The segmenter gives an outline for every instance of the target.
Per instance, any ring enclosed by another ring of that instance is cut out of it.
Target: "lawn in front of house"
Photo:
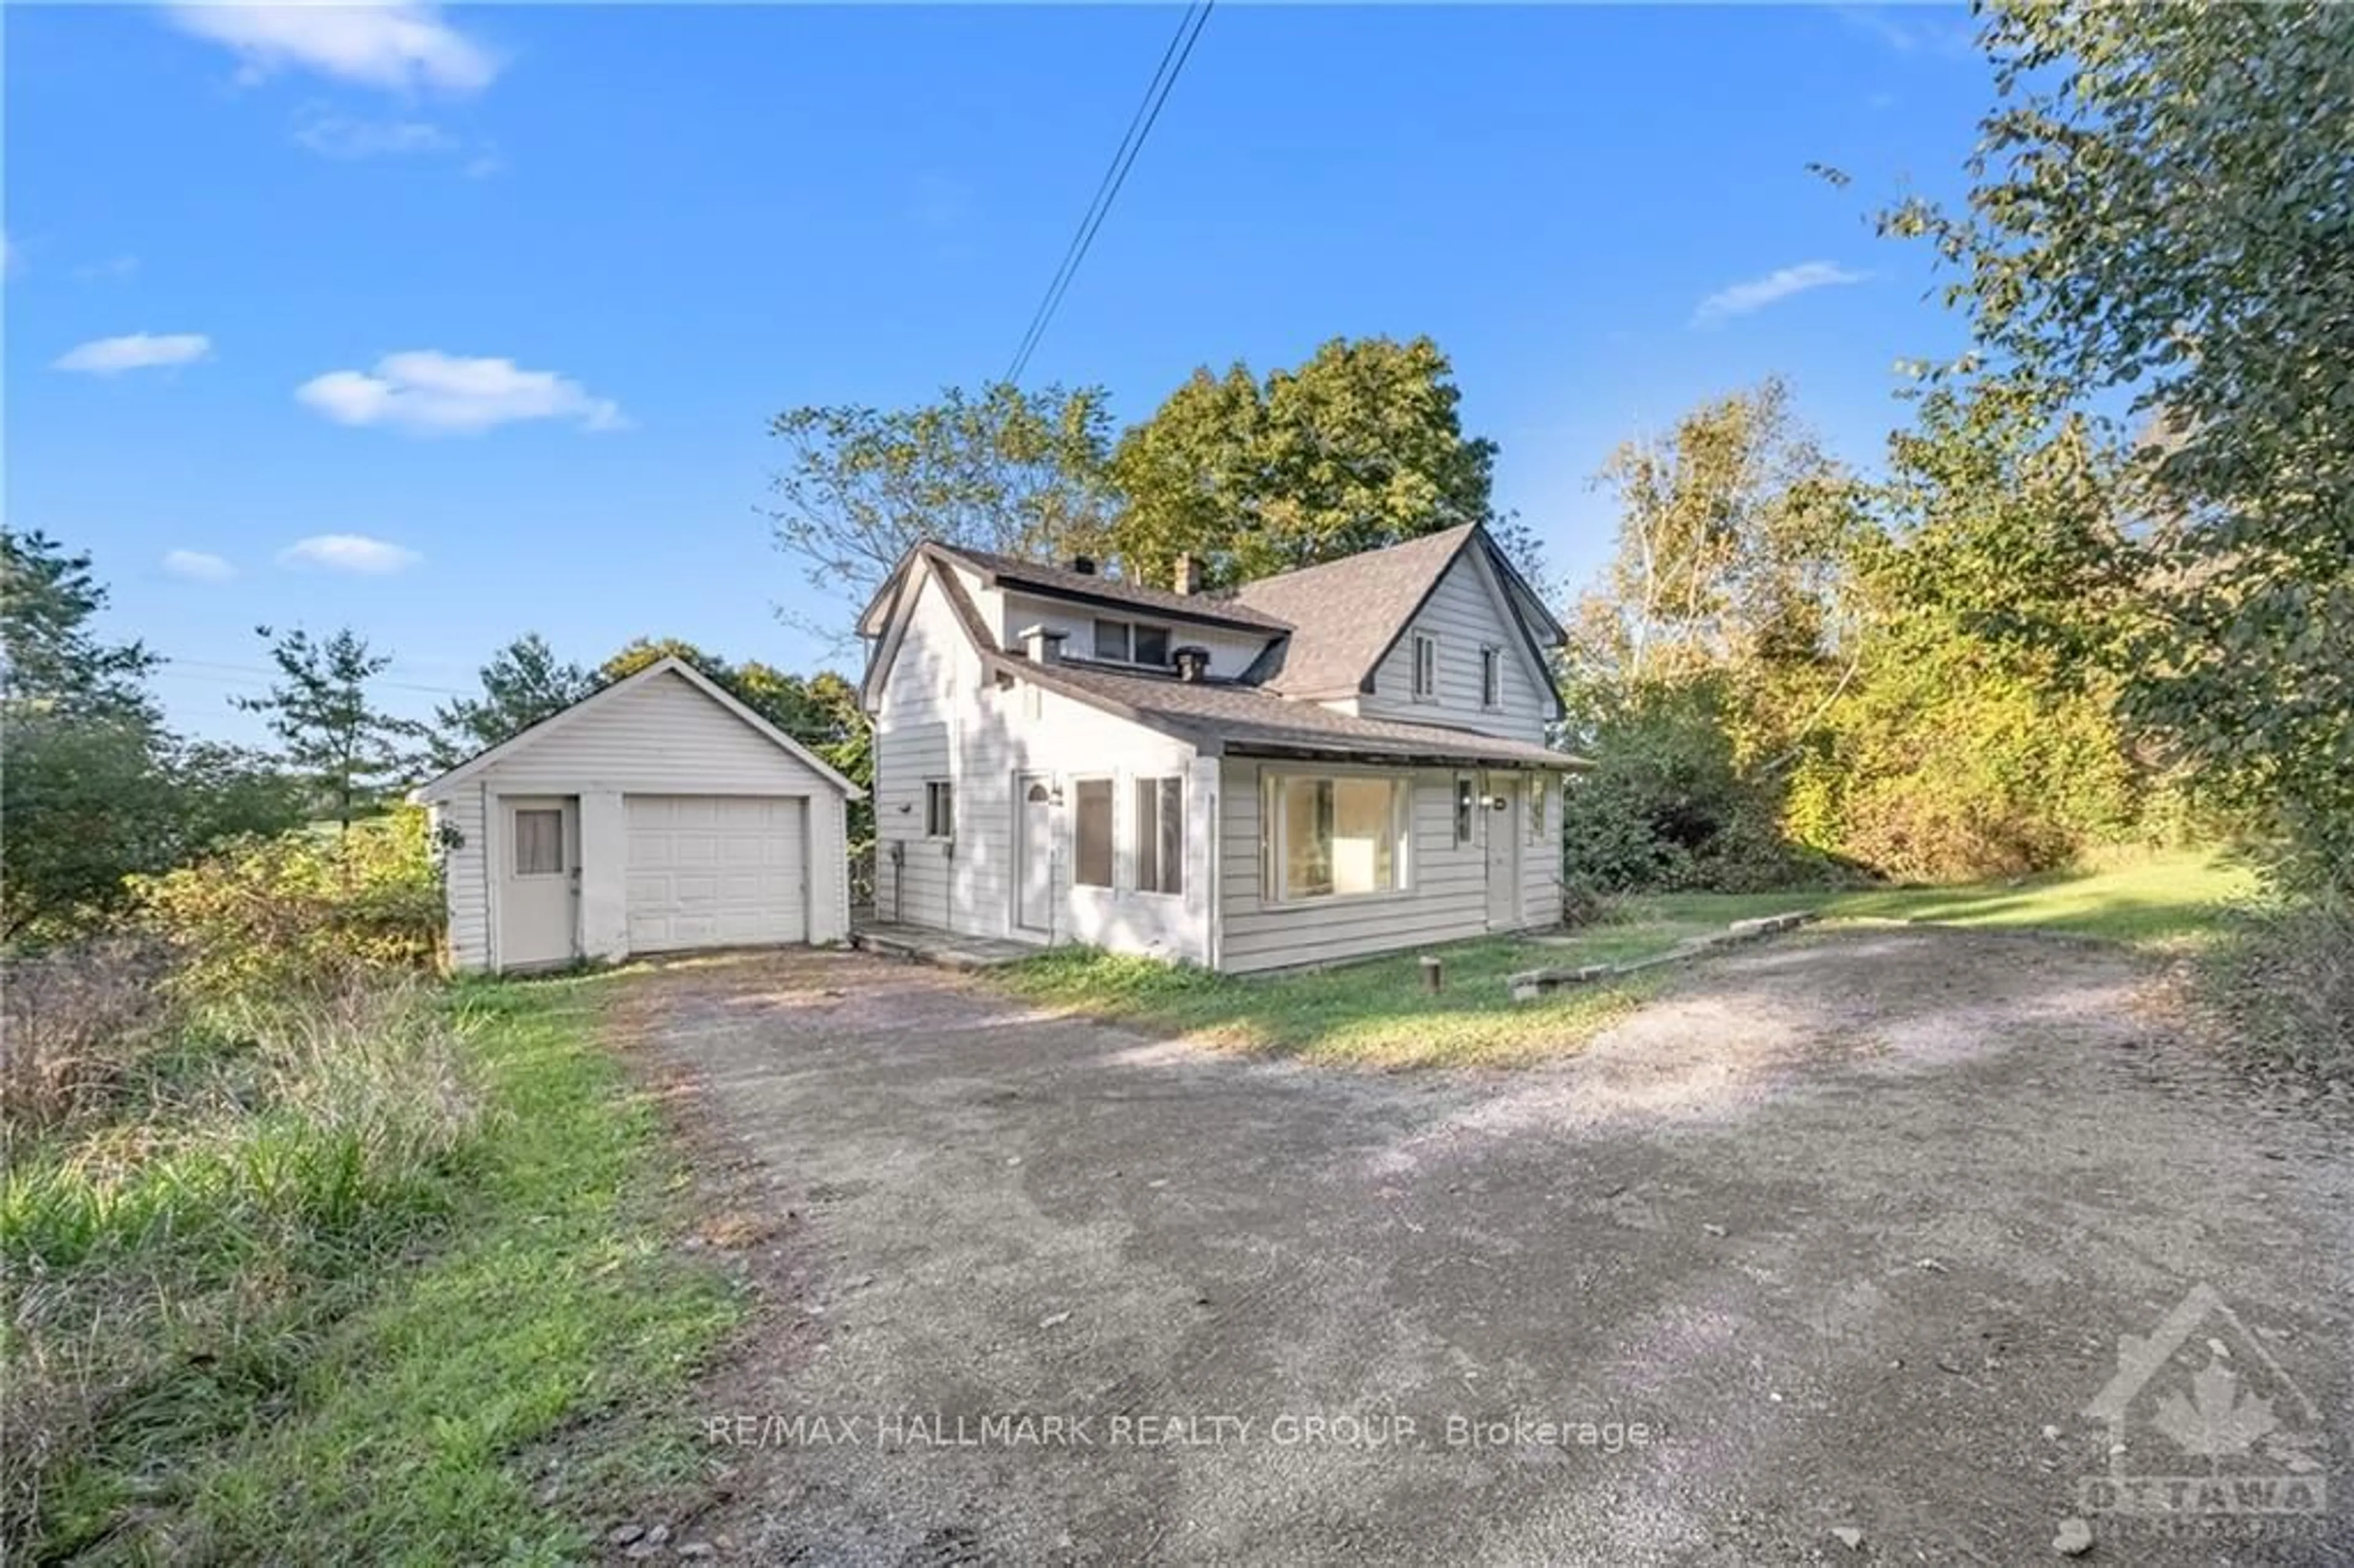
[[[2222,914],[2254,892],[2254,874],[2243,863],[2217,852],[2180,852],[2115,857],[2086,870],[2000,883],[1943,887],[1645,895],[1615,900],[1606,918],[1550,941],[1495,938],[1445,945],[1326,969],[1246,978],[1077,948],[1060,948],[992,973],[996,982],[1029,1001],[1258,1053],[1385,1068],[1516,1065],[1575,1048],[1638,1005],[1659,983],[1662,971],[1556,991],[1539,1002],[1513,1003],[1504,980],[1512,972],[1542,967],[1569,968],[1648,957],[1746,917],[1811,909],[1827,922],[1917,921],[2080,935],[2163,951],[2196,944],[2217,929]],[[1418,957],[1425,950],[1445,960],[1446,987],[1436,998],[1422,991]]]
[[[1612,926],[1564,946],[1500,938],[1435,946],[1426,950],[1444,961],[1444,989],[1435,997],[1423,991],[1418,950],[1326,969],[1262,977],[1232,976],[1087,948],[1063,948],[991,973],[992,980],[1033,1003],[1140,1025],[1235,1049],[1325,1063],[1388,1068],[1512,1065],[1573,1048],[1640,1003],[1650,989],[1643,980],[1566,990],[1538,1002],[1513,1003],[1505,982],[1511,973],[1533,968],[1616,960],[1670,943],[1665,926]]]
[[[1615,906],[1613,916],[1637,932],[1654,927],[1713,927],[1753,916],[1800,908],[1816,911],[1827,921],[1903,921],[2077,935],[2158,952],[2193,948],[2214,938],[2229,911],[2250,901],[2257,892],[2256,874],[2244,860],[2220,850],[2112,853],[2081,869],[2006,881],[1945,886],[1737,895],[1688,894],[1630,897]]]

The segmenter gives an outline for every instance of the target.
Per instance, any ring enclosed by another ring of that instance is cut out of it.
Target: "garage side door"
[[[628,833],[627,924],[631,952],[657,952],[720,946],[793,942],[806,940],[805,800],[796,797],[632,796],[626,802]]]

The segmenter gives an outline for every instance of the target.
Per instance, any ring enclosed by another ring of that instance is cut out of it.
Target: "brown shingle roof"
[[[1245,584],[1235,593],[1240,604],[1290,624],[1295,631],[1278,666],[1266,673],[1266,684],[1277,692],[1304,695],[1327,695],[1355,692],[1475,532],[1478,524],[1466,524],[1407,542]]]
[[[1009,657],[1003,668],[1213,750],[1284,752],[1452,763],[1515,763],[1568,768],[1583,766],[1581,759],[1541,746],[1441,726],[1360,717],[1258,688],[1221,682],[1184,682],[1172,677],[1065,665],[1038,666]]]
[[[1288,622],[1222,594],[1188,594],[958,546],[936,543],[932,547],[994,580],[1014,586],[1031,586],[1045,591],[1158,610],[1168,615],[1274,631],[1288,630]]]

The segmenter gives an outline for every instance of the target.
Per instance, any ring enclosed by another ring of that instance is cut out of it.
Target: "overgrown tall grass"
[[[2354,885],[2342,879],[2317,886],[2281,890],[2237,914],[2205,967],[2211,995],[2220,1001],[2243,1044],[2301,1074],[2354,1084]]]
[[[113,1096],[41,1104],[41,1116],[8,1117],[8,1169],[0,1181],[0,1346],[10,1372],[0,1396],[0,1541],[86,1545],[127,1499],[77,1490],[77,1471],[116,1432],[160,1450],[248,1418],[255,1397],[280,1384],[303,1342],[340,1311],[348,1286],[435,1228],[449,1204],[452,1174],[480,1119],[452,1013],[419,980],[314,992],[297,1005],[211,1005],[151,1035],[112,1067]]]

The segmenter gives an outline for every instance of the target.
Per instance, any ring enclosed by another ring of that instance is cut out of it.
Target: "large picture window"
[[[1278,776],[1272,783],[1274,895],[1282,901],[1374,894],[1401,888],[1405,884],[1405,821],[1410,785],[1403,779],[1363,776]]]
[[[1131,819],[1136,887],[1139,892],[1182,895],[1184,853],[1183,780],[1178,777],[1138,778],[1133,782],[1133,811]]]
[[[1107,778],[1077,780],[1074,783],[1076,851],[1074,872],[1077,885],[1110,888],[1114,879],[1114,782]]]

